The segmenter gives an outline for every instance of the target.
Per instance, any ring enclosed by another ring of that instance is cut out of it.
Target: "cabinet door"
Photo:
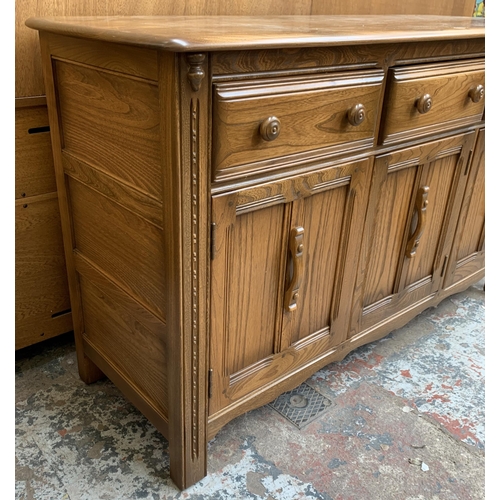
[[[354,301],[354,315],[350,330],[350,336],[375,327],[406,310],[433,297],[441,285],[443,272],[457,220],[459,208],[465,187],[467,163],[474,136],[473,132],[467,134],[419,145],[376,157],[360,265]]]
[[[485,264],[485,128],[479,131],[473,156],[469,171],[469,176],[460,215],[454,243],[450,256],[445,282],[445,288],[459,286],[461,282],[481,273]]]
[[[356,267],[362,233],[353,229],[362,226],[366,209],[368,181],[370,177],[371,160],[360,161],[289,178],[228,194],[212,197],[212,222],[214,226],[211,303],[210,365],[212,372],[212,391],[209,410],[211,415],[266,385],[277,383],[344,340],[346,329],[343,323],[349,310],[355,276],[346,271]]]

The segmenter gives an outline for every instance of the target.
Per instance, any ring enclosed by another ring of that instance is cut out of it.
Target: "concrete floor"
[[[16,356],[16,499],[70,500],[167,499],[281,499],[390,500],[485,499],[485,434],[484,291],[481,282],[466,291],[446,299],[435,309],[429,309],[401,329],[378,341],[354,351],[341,362],[329,365],[312,376],[305,387],[314,389],[327,399],[327,405],[317,417],[300,430],[268,404],[231,421],[209,444],[208,477],[181,493],[169,479],[169,444],[141,414],[130,405],[108,380],[87,386],[78,378],[74,345],[71,335],[63,336],[18,352]]]

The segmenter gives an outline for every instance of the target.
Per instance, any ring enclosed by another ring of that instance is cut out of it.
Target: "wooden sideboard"
[[[341,359],[354,348],[380,338],[451,294],[464,289],[484,276],[484,19],[426,16],[295,16],[226,18],[222,17],[32,18],[26,25],[39,29],[80,375],[88,384],[106,374],[169,440],[171,478],[182,490],[206,475],[206,443],[232,418],[268,402],[301,383],[323,365]]]
[[[429,14],[463,16],[472,16],[475,0],[454,0],[438,3],[432,0],[397,2],[393,0],[375,0],[367,3],[345,2],[338,0],[276,0],[267,3],[254,0],[213,0],[208,3],[202,0],[183,0],[160,2],[152,0],[109,0],[105,2],[89,2],[70,0],[16,0],[15,5],[16,27],[15,31],[16,161],[16,349],[21,348],[71,330],[72,320],[61,233],[59,211],[57,205],[41,59],[37,33],[24,25],[28,17],[63,15],[69,16],[158,15],[255,15],[348,14],[353,15],[376,14]]]

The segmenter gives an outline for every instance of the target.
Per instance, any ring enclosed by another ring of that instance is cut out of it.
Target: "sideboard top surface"
[[[454,40],[484,37],[485,29],[484,19],[470,17],[413,15],[331,16],[144,16],[124,17],[55,17],[31,18],[26,21],[28,27],[58,34],[180,52],[267,48],[310,47],[375,43],[444,40]]]

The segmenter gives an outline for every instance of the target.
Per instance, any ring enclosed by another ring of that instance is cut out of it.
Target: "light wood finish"
[[[16,99],[15,130],[16,189],[15,232],[16,249],[15,258],[16,295],[15,308],[16,350],[72,330],[71,314],[58,206],[47,110],[44,99]]]
[[[311,13],[311,0],[276,0],[272,2],[262,2],[255,0],[240,0],[236,2],[229,0],[217,0],[213,1],[199,0],[194,0],[175,2],[159,2],[151,0],[141,0],[137,2],[117,0],[102,2],[77,2],[73,0],[45,0],[41,1],[29,0],[16,0],[16,28],[15,32],[16,64],[16,97],[37,96],[45,94],[40,56],[40,51],[37,34],[25,26],[25,21],[29,18],[35,16],[168,16],[176,15],[189,16],[212,15],[216,16],[227,15],[235,16],[246,15],[306,15]]]
[[[459,218],[454,244],[450,254],[445,282],[445,288],[448,290],[461,285],[462,280],[468,280],[470,276],[479,275],[484,272],[485,259],[485,128],[479,130],[473,158],[469,165],[468,173],[468,182]]]
[[[484,95],[485,74],[484,61],[474,61],[434,65],[420,65],[394,69],[389,72],[387,102],[381,139],[386,143],[400,141],[405,138],[411,138],[447,128],[453,128],[474,123],[481,119],[484,109]],[[474,99],[469,95],[473,93]]]
[[[413,16],[322,16],[219,16],[215,17],[199,16],[136,16],[132,23],[128,17],[61,17],[29,18],[26,22],[28,27],[61,35],[94,39],[112,42],[178,52],[189,52],[231,49],[279,48],[305,46],[357,45],[390,42],[432,41],[453,38],[459,39],[476,38],[482,36],[485,20],[471,17]]]
[[[355,299],[358,309],[354,309],[354,315],[349,335],[353,336],[389,319],[408,306],[436,294],[440,288],[446,262],[457,221],[458,211],[464,193],[466,178],[463,174],[468,167],[469,152],[473,145],[474,132],[439,141],[434,141],[376,157],[371,197],[365,228],[363,255],[357,286],[360,297]],[[423,209],[425,209],[425,225],[419,228]],[[418,243],[411,235],[421,234]],[[412,243],[409,252],[407,243]]]
[[[325,364],[342,358],[352,349],[383,336],[484,274],[482,187],[482,115],[463,113],[454,95],[484,63],[484,23],[467,28],[463,19],[381,18],[364,32],[355,27],[372,19],[344,19],[328,32],[327,19],[273,18],[281,29],[270,38],[270,19],[246,19],[247,27],[216,34],[214,27],[228,21],[207,18],[29,21],[41,29],[52,140],[81,378],[89,383],[106,373],[169,440],[171,479],[183,489],[206,475],[206,444],[226,422],[296,386]],[[448,105],[452,119],[432,117],[424,101],[421,110],[432,118],[423,133],[401,135],[397,141],[384,141],[383,132],[399,102],[392,103],[391,75],[412,75],[420,65],[424,80],[431,83],[445,74],[452,93]],[[179,48],[177,38],[184,22],[186,46]],[[79,34],[66,43],[64,33]],[[398,29],[387,33],[389,21]],[[204,50],[184,53],[190,46]]]
[[[216,85],[214,89],[214,114],[213,172],[214,180],[232,178],[248,174],[253,171],[276,169],[300,158],[300,154],[306,151],[310,157],[312,149],[316,155],[330,155],[335,152],[366,148],[373,145],[383,78],[382,70],[365,71],[317,76],[316,80],[311,77],[242,82]],[[276,117],[280,122],[278,135],[272,141],[263,139],[259,126],[269,117]],[[348,116],[360,102],[364,107],[364,119],[361,123],[353,125],[349,122]]]
[[[392,0],[365,0],[361,2],[336,0],[312,0],[312,7],[311,14],[326,14],[349,15],[361,16],[373,14],[389,14],[408,15],[429,14],[449,16],[472,16],[474,9],[474,2],[466,0],[459,0],[443,2],[437,2],[433,0],[427,0],[399,2]]]
[[[15,302],[16,350],[72,330],[72,323],[66,273],[59,213],[56,193],[50,193],[17,200],[15,208],[16,225],[15,230],[16,261],[15,266],[16,285]]]
[[[47,110],[45,105],[16,108],[15,117],[15,155],[16,169],[15,173],[16,191],[16,199],[34,196],[42,194],[56,192],[55,180]]]
[[[214,367],[209,414],[213,415],[229,405],[237,405],[242,398],[307,362],[343,340],[343,311],[348,310],[353,276],[343,271],[347,267],[356,266],[361,234],[351,229],[363,224],[371,167],[371,162],[363,160],[352,164],[341,165],[314,173],[215,197],[212,204],[212,223],[216,225],[214,257],[212,268],[212,301],[211,344],[219,347],[211,351],[210,366]],[[293,304],[283,293],[290,285],[294,291]]]

